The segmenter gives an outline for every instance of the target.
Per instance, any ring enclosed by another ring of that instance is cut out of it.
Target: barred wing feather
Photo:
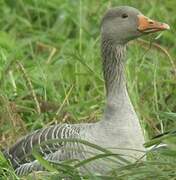
[[[30,171],[38,164],[36,160],[33,159],[32,152],[33,148],[37,145],[39,146],[39,151],[44,158],[46,159],[56,152],[58,153],[57,156],[62,156],[62,153],[59,153],[62,148],[64,145],[63,143],[45,144],[43,146],[43,143],[48,141],[51,140],[63,139],[68,138],[72,138],[79,137],[80,129],[80,127],[75,125],[63,124],[57,124],[59,125],[54,125],[46,128],[40,129],[24,137],[20,140],[13,146],[9,149],[3,152],[6,158],[11,160],[10,161],[15,170],[16,169],[21,170],[25,167]]]

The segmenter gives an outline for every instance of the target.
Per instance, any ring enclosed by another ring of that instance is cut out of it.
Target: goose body
[[[141,12],[134,8],[126,6],[109,9],[102,20],[101,27],[101,49],[102,53],[103,69],[107,94],[106,104],[104,114],[101,120],[95,123],[79,124],[60,124],[40,129],[29,134],[24,137],[11,147],[5,150],[4,153],[5,157],[10,160],[18,175],[24,175],[34,171],[43,170],[43,168],[39,163],[39,162],[32,157],[32,150],[34,146],[38,145],[40,146],[39,150],[44,158],[50,161],[59,162],[72,159],[85,159],[91,155],[86,153],[87,149],[87,146],[76,143],[64,143],[56,142],[52,144],[44,145],[40,145],[49,140],[53,140],[70,139],[74,138],[78,139],[82,139],[98,145],[105,148],[119,148],[113,151],[119,154],[127,155],[127,159],[133,160],[129,157],[139,158],[144,154],[145,150],[143,146],[144,138],[139,121],[133,107],[128,94],[126,86],[124,68],[125,64],[126,44],[131,40],[152,32],[168,29],[169,25],[150,20],[148,17],[143,16]],[[103,172],[107,170],[104,165],[99,162],[96,162],[89,167],[92,171]],[[68,151],[68,150],[71,146],[72,150]]]

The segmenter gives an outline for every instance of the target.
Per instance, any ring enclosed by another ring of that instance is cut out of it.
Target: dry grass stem
[[[40,105],[38,100],[34,89],[31,81],[28,75],[27,74],[25,69],[23,65],[18,60],[17,62],[18,66],[23,75],[24,78],[28,87],[32,94],[33,99],[36,105],[36,109],[39,115],[40,113],[41,115],[41,112]]]

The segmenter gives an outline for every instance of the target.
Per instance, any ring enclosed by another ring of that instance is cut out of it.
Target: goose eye
[[[122,14],[122,16],[121,17],[125,19],[126,18],[128,17],[128,14]]]

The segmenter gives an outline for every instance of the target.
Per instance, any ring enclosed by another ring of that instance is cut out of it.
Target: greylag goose
[[[167,24],[158,22],[150,19],[142,14],[140,11],[132,7],[124,6],[109,9],[104,16],[101,23],[101,47],[104,77],[107,96],[104,114],[101,120],[95,123],[69,124],[59,124],[40,129],[29,134],[24,137],[11,147],[7,149],[3,152],[4,156],[9,160],[18,175],[24,175],[33,171],[44,170],[38,161],[32,158],[32,148],[38,144],[40,153],[46,160],[51,161],[59,162],[72,159],[84,159],[88,157],[86,150],[87,146],[76,143],[58,143],[43,145],[40,146],[40,144],[49,140],[74,139],[72,138],[82,139],[98,145],[105,148],[120,148],[113,151],[119,154],[127,155],[129,160],[131,156],[138,158],[142,156],[145,150],[143,146],[144,138],[139,121],[133,107],[128,94],[126,86],[124,68],[125,62],[126,46],[128,42],[132,40],[147,34],[170,29]],[[99,161],[98,163],[91,166],[90,169],[101,173],[105,171],[105,167]],[[72,150],[67,150],[71,146]],[[134,151],[133,149],[136,149],[140,151]]]

